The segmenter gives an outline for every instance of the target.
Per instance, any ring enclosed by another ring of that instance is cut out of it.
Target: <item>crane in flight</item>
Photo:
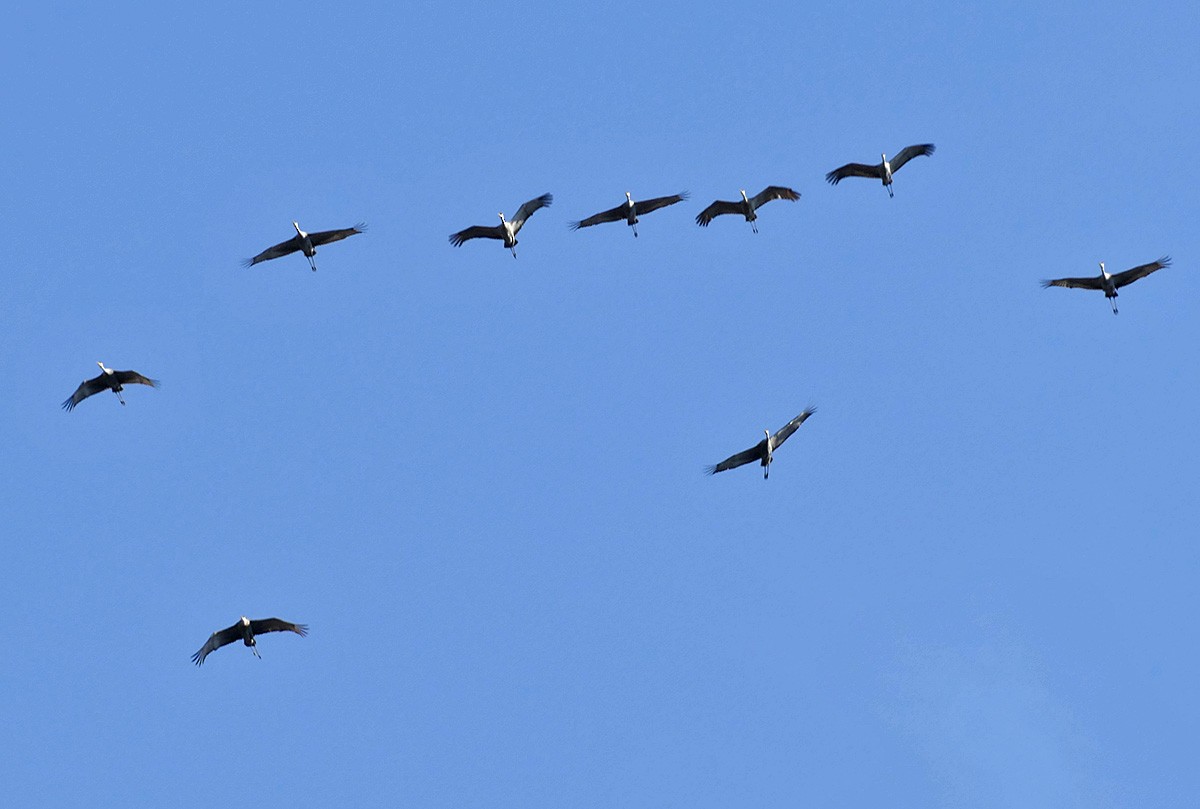
[[[639,221],[639,216],[685,200],[689,198],[689,193],[685,191],[678,194],[634,202],[630,192],[626,192],[626,202],[608,210],[596,214],[587,218],[569,224],[571,231],[608,222],[625,221],[627,225],[633,228],[633,235],[637,237],[637,225]]]
[[[834,186],[847,177],[862,177],[880,179],[890,197],[895,197],[892,188],[893,174],[914,157],[932,155],[936,148],[934,144],[919,144],[905,147],[889,161],[885,153],[881,154],[881,163],[875,164],[849,163],[825,174],[826,180]]]
[[[696,216],[696,224],[706,228],[716,216],[728,214],[742,214],[747,222],[751,223],[753,232],[758,233],[756,209],[770,201],[782,199],[782,200],[797,201],[801,195],[789,187],[769,186],[753,197],[747,197],[746,190],[740,189],[742,201],[728,201],[716,200]]]
[[[292,221],[297,235],[285,241],[268,248],[252,258],[244,261],[242,266],[249,267],[261,262],[281,257],[299,251],[307,258],[314,273],[317,269],[314,258],[318,246],[338,241],[365,231],[366,225],[361,223],[349,228],[311,233],[307,233],[301,229],[297,222]]]
[[[450,235],[449,240],[453,246],[461,246],[465,241],[476,238],[488,238],[501,240],[504,246],[510,249],[514,258],[518,257],[515,248],[518,243],[516,236],[530,216],[539,209],[550,206],[554,197],[548,193],[525,202],[518,209],[512,220],[507,220],[502,212],[498,214],[501,224],[492,226],[472,226]]]
[[[238,622],[227,628],[214,632],[197,652],[191,658],[196,665],[202,665],[208,654],[228,644],[241,640],[243,644],[251,649],[255,656],[261,658],[258,652],[255,636],[269,632],[282,631],[289,631],[306,637],[308,629],[307,625],[289,623],[277,618],[254,620],[242,616]]]
[[[1171,265],[1171,259],[1166,255],[1156,261],[1113,274],[1108,273],[1103,262],[1099,262],[1100,276],[1080,278],[1064,278],[1042,281],[1042,288],[1057,287],[1103,290],[1115,316],[1118,312],[1116,301],[1118,289]]]
[[[83,380],[72,395],[62,403],[62,407],[69,412],[83,400],[97,393],[107,390],[112,390],[122,405],[126,404],[121,394],[125,384],[141,384],[158,388],[159,382],[144,376],[138,372],[130,370],[118,371],[105,367],[101,361],[96,363],[101,369],[101,374],[89,380]]]
[[[772,435],[769,430],[764,430],[765,438],[755,446],[731,456],[718,464],[706,467],[705,471],[711,475],[757,461],[763,466],[764,480],[768,478],[770,464],[772,463],[774,451],[786,441],[815,411],[815,407],[809,407]]]

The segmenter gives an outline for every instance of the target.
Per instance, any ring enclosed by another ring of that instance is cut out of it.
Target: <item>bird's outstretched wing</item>
[[[113,375],[121,385],[136,384],[141,384],[153,387],[158,387],[161,383],[157,380],[146,377],[135,371],[129,370],[123,371],[114,371]]]
[[[465,241],[476,238],[504,239],[504,231],[503,227],[499,225],[493,226],[473,226],[450,235],[449,240],[452,245],[457,246],[461,246]]]
[[[729,457],[715,466],[706,467],[705,472],[710,475],[738,467],[745,464],[760,460],[765,456],[766,444],[765,439],[755,446]]]
[[[107,374],[102,374],[89,380],[83,380],[71,396],[62,403],[62,407],[69,412],[80,402],[89,397],[110,387],[107,383],[106,378]]]
[[[341,240],[350,236],[363,233],[366,228],[365,223],[358,223],[354,227],[342,229],[325,231],[309,234],[309,238],[314,246],[318,246]]]
[[[302,243],[298,235],[285,241],[268,248],[252,258],[243,261],[243,267],[249,267],[258,263],[284,256],[302,249]]]
[[[1104,288],[1099,277],[1079,278],[1064,278],[1049,280],[1044,280],[1040,283],[1044,289],[1053,286],[1057,287],[1070,288],[1092,289],[1099,290]]]
[[[522,227],[524,223],[534,212],[543,207],[547,207],[551,205],[553,201],[553,194],[546,193],[536,198],[523,203],[518,209],[510,221],[515,233]]]
[[[698,214],[695,219],[696,223],[703,227],[707,227],[716,216],[742,213],[742,206],[741,202],[735,202],[718,200],[715,201]]]
[[[690,195],[686,190],[679,194],[649,199],[647,200],[635,201],[636,210],[639,215],[647,213],[688,199]]]
[[[800,195],[799,193],[790,188],[777,186],[769,186],[758,194],[750,198],[750,203],[752,207],[756,209],[767,202],[774,200],[784,200],[795,201],[799,199]]]
[[[869,165],[858,163],[849,163],[827,173],[825,178],[831,185],[836,185],[842,180],[848,177],[861,177],[881,179],[883,175],[882,164]]]
[[[290,623],[277,618],[268,618],[270,619],[250,620],[250,626],[251,630],[255,635],[277,631],[290,631],[306,637],[308,629],[307,625],[297,624]]]
[[[893,172],[897,171],[906,163],[913,158],[919,156],[928,156],[933,154],[936,148],[934,144],[919,144],[906,147],[898,153],[889,161]]]
[[[603,223],[625,220],[627,216],[628,207],[627,203],[623,203],[613,208],[599,213],[582,220],[570,222],[569,226],[571,230],[577,230],[581,228],[588,227]]]
[[[808,407],[778,431],[773,437],[773,443],[776,448],[786,441],[798,428],[802,424],[815,412],[815,407]]]
[[[208,654],[242,637],[239,623],[227,628],[213,633],[204,644],[191,658],[196,665],[202,665]]]
[[[1163,256],[1157,261],[1132,268],[1113,275],[1112,280],[1115,287],[1119,288],[1125,286],[1150,274],[1160,269],[1171,266],[1171,259],[1167,256]]]

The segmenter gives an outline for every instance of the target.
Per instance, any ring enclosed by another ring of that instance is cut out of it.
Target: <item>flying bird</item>
[[[768,430],[764,430],[765,438],[753,447],[736,454],[713,466],[706,467],[705,471],[711,475],[757,461],[762,465],[764,473],[764,480],[768,477],[774,451],[796,431],[815,411],[815,407],[809,407],[779,430],[773,436]]]
[[[73,394],[62,403],[62,407],[69,412],[83,400],[97,393],[107,390],[112,390],[122,405],[126,403],[121,394],[124,385],[131,384],[142,384],[157,388],[159,381],[148,378],[137,372],[130,370],[118,371],[105,367],[102,362],[96,362],[103,372],[97,377],[81,382]]]
[[[935,144],[919,144],[905,147],[889,161],[885,153],[881,155],[881,163],[873,165],[857,163],[849,163],[826,174],[826,180],[831,184],[836,185],[842,180],[848,177],[867,177],[881,180],[890,197],[894,196],[892,188],[893,174],[914,157],[932,155],[935,150]]]
[[[1171,265],[1171,258],[1164,256],[1154,262],[1138,266],[1112,275],[1106,271],[1104,262],[1099,262],[1100,276],[1085,278],[1065,278],[1041,281],[1043,289],[1053,286],[1059,287],[1103,290],[1110,303],[1114,316],[1118,313],[1116,301],[1118,289],[1147,276],[1158,270]]]
[[[516,236],[529,217],[536,211],[552,204],[553,196],[547,193],[521,204],[512,220],[506,220],[503,212],[499,213],[500,224],[493,226],[472,226],[450,235],[449,240],[453,246],[461,246],[465,241],[476,238],[488,238],[502,240],[505,247],[510,249],[515,259],[517,255],[515,248],[518,243]]]
[[[769,186],[752,198],[748,198],[744,188],[740,192],[743,200],[734,202],[718,200],[713,202],[698,215],[695,220],[698,225],[705,227],[717,216],[727,214],[742,214],[746,221],[750,222],[754,233],[758,233],[756,209],[770,201],[780,199],[794,201],[799,200],[800,194],[792,189],[778,186]]]
[[[314,258],[318,246],[338,241],[365,231],[366,226],[363,222],[349,228],[311,233],[307,233],[301,229],[297,222],[292,221],[297,235],[285,241],[270,247],[254,257],[243,262],[243,266],[249,267],[261,262],[281,257],[301,250],[308,259],[313,273],[317,270]]]
[[[624,220],[633,230],[633,235],[637,237],[637,224],[639,220],[639,216],[685,200],[689,198],[689,193],[685,191],[679,194],[635,202],[632,198],[630,192],[626,192],[626,202],[606,211],[601,212],[580,221],[571,222],[569,226],[572,231],[604,223]]]
[[[261,658],[257,650],[255,635],[277,631],[289,631],[306,637],[308,629],[307,625],[290,623],[277,618],[251,620],[243,615],[238,622],[228,628],[214,632],[197,652],[193,654],[192,661],[201,666],[208,654],[228,644],[241,640],[245,646],[250,647],[255,656]]]

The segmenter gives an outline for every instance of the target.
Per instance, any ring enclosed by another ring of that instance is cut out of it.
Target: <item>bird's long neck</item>
[[[630,192],[626,192],[627,204],[631,207],[634,205],[633,201],[631,197],[631,193]]]
[[[293,225],[296,231],[300,238],[304,239],[307,235],[299,226],[297,222],[293,221]]]
[[[102,362],[97,362],[98,365],[104,374],[108,375],[112,375],[114,373],[113,369],[108,368],[104,366]]]
[[[1099,265],[1101,272],[1102,277],[1107,280],[1112,277],[1106,270],[1104,262],[1099,262]]]

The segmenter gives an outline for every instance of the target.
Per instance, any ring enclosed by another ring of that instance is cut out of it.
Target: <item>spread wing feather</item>
[[[240,622],[230,627],[213,633],[204,644],[191,658],[196,665],[202,665],[207,655],[223,646],[242,638]]]
[[[353,235],[364,233],[366,227],[365,223],[358,223],[353,227],[349,228],[325,231],[309,234],[309,238],[314,246],[318,246],[338,241]]]
[[[1113,275],[1112,280],[1115,287],[1119,288],[1145,277],[1158,270],[1171,266],[1171,260],[1168,256],[1164,256],[1154,262],[1138,266],[1122,272]]]
[[[136,384],[141,384],[157,388],[160,384],[158,380],[148,378],[133,370],[126,370],[124,371],[114,371],[114,376],[121,385]]]
[[[858,163],[849,163],[827,173],[825,178],[831,185],[836,185],[842,180],[848,177],[861,177],[881,179],[883,175],[882,164],[869,165]]]
[[[638,214],[644,214],[683,201],[689,198],[689,193],[685,191],[679,194],[640,201],[634,201]]]
[[[1092,289],[1099,290],[1104,288],[1098,276],[1087,278],[1064,278],[1049,280],[1044,280],[1040,283],[1044,289],[1053,286],[1057,287],[1070,288]]]
[[[728,214],[738,214],[743,213],[741,201],[736,202],[717,200],[712,203],[699,214],[697,215],[695,220],[697,224],[703,227],[707,227],[716,216]]]
[[[628,207],[627,203],[623,203],[613,208],[596,214],[582,220],[570,222],[569,226],[571,230],[575,230],[603,223],[625,220],[627,216]]]
[[[553,201],[553,197],[549,192],[536,198],[523,203],[518,209],[511,221],[515,233],[522,227],[524,223],[533,213],[541,208],[550,206]]]
[[[452,245],[457,246],[461,246],[465,241],[476,238],[504,239],[504,228],[500,225],[493,226],[473,226],[450,235],[449,240]]]
[[[106,379],[107,375],[102,373],[98,376],[89,380],[83,380],[71,396],[62,403],[62,407],[69,412],[80,402],[89,397],[104,390],[111,389]]]
[[[256,635],[269,632],[282,631],[290,631],[306,637],[308,629],[307,625],[290,623],[277,618],[268,618],[270,619],[251,620],[250,625],[251,631]]]
[[[751,448],[738,453],[713,466],[706,467],[705,472],[711,475],[747,464],[756,461],[761,461],[765,457],[766,443],[765,439]]]
[[[809,407],[783,427],[773,436],[773,444],[777,448],[793,434],[815,411],[815,407]]]
[[[243,267],[249,267],[259,263],[288,255],[301,249],[302,243],[298,235],[285,241],[268,248],[252,258],[243,261]]]
[[[749,198],[751,206],[756,209],[769,201],[780,199],[792,201],[799,200],[800,194],[789,187],[769,186],[758,194]]]
[[[906,147],[899,152],[889,161],[893,172],[897,171],[906,163],[915,157],[932,155],[936,148],[934,144],[919,144]]]

